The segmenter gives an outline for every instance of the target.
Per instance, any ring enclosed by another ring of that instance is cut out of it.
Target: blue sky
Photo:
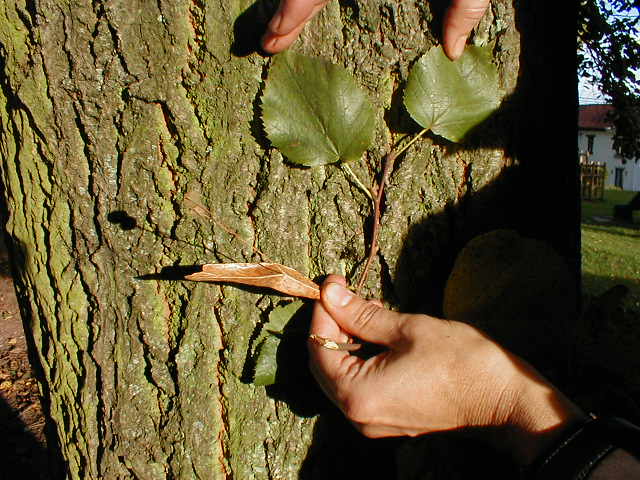
[[[579,102],[581,105],[585,104],[604,103],[608,102],[600,91],[597,86],[593,85],[586,80],[579,77],[578,86],[578,92]]]
[[[583,78],[578,78],[578,89],[579,103],[582,104],[607,103],[608,101],[600,91],[596,85]],[[637,6],[636,11],[622,12],[617,12],[624,16],[636,16],[640,13]],[[610,0],[605,0],[605,2],[609,8],[612,8]],[[636,72],[636,81],[640,81],[640,72]]]

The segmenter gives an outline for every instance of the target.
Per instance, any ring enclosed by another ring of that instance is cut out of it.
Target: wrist
[[[520,466],[526,466],[532,463],[560,438],[586,422],[590,417],[552,385],[539,378],[528,379],[522,387],[518,396],[506,427],[507,433],[506,445],[510,446],[513,458]]]

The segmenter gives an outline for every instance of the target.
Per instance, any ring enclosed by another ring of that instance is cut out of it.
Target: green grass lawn
[[[637,192],[629,191],[625,191],[617,189],[608,189],[604,191],[604,199],[595,201],[582,201],[581,206],[583,222],[586,221],[591,221],[590,218],[594,216],[605,217],[613,217],[613,209],[615,205],[628,203]],[[634,222],[636,223],[640,222],[640,212],[636,211],[634,214]]]
[[[623,304],[640,313],[640,212],[634,212],[634,223],[613,222],[612,218],[614,205],[629,202],[636,192],[616,190],[605,190],[605,197],[603,201],[582,201],[582,262],[583,290],[585,295],[599,295],[615,285],[622,284],[630,288],[630,293]]]

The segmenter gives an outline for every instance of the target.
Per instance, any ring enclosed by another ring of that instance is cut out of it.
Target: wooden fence
[[[604,192],[605,171],[606,167],[604,163],[596,162],[580,163],[580,174],[581,196],[582,200],[603,200]]]

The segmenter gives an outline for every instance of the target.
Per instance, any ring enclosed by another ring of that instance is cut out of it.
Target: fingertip
[[[446,55],[451,61],[455,61],[459,59],[462,55],[464,51],[466,45],[467,35],[462,35],[452,40],[445,39],[443,46],[444,51]]]
[[[277,37],[268,32],[263,35],[261,39],[260,44],[263,51],[268,54],[274,54],[278,52],[276,50],[277,46]]]
[[[310,334],[318,335],[327,338],[331,338],[337,341],[342,341],[346,340],[346,335],[326,309],[322,301],[316,301],[314,304],[310,328]]]
[[[266,32],[261,41],[261,45],[265,53],[272,54],[280,53],[285,50],[297,39],[304,27],[322,8],[328,2],[325,0],[282,0],[277,11],[274,14],[267,26]]]
[[[490,3],[490,0],[453,0],[446,12],[443,24],[443,47],[446,55],[453,61],[457,60],[463,53],[467,39],[472,30],[478,25]]]
[[[269,54],[277,54],[289,48],[295,41],[298,37],[304,25],[301,25],[300,27],[285,35],[280,35],[270,30],[265,33],[261,40],[262,50]]]
[[[335,282],[325,282],[322,287],[320,295],[323,303],[330,311],[335,311],[337,309],[342,309],[347,306],[350,302],[356,298],[356,295],[343,284]]]

